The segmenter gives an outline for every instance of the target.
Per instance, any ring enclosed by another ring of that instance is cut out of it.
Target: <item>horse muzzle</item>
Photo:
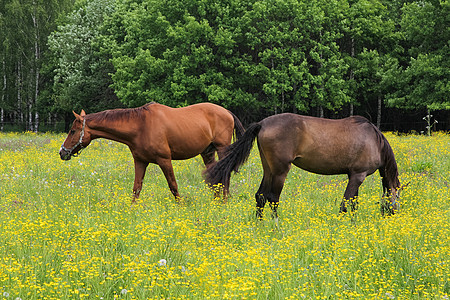
[[[391,204],[392,209],[393,213],[393,214],[399,210],[400,209],[400,205],[396,200],[395,202]]]
[[[395,199],[393,202],[386,200],[382,201],[381,206],[381,212],[383,216],[389,216],[393,215],[399,211],[400,207],[400,203],[397,200],[399,199]]]
[[[59,152],[60,158],[63,160],[67,161],[71,159],[71,154],[70,152],[65,150],[62,147]]]

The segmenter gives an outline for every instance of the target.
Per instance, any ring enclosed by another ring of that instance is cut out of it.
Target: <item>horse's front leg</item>
[[[348,175],[349,179],[344,195],[344,199],[341,203],[340,209],[340,213],[344,213],[348,211],[347,210],[346,204],[350,202],[351,209],[352,211],[356,211],[357,207],[357,200],[359,188],[360,186],[363,182],[366,176],[365,174],[351,174],[353,175]]]
[[[216,149],[213,144],[210,144],[201,154],[204,164],[206,168],[205,172],[210,167],[216,163],[215,157]],[[211,188],[214,190],[214,199],[219,199],[222,191],[224,203],[226,200],[227,195],[226,190],[223,185],[218,185]]]
[[[134,196],[132,201],[134,204],[139,197],[139,196],[142,189],[143,180],[145,175],[146,169],[148,165],[148,162],[141,161],[136,159],[134,159],[135,169],[135,177],[133,191]]]
[[[178,186],[175,177],[172,164],[170,159],[159,159],[157,162],[164,174],[168,184],[171,192],[174,196],[176,200],[176,201],[180,201],[181,197],[178,191]]]

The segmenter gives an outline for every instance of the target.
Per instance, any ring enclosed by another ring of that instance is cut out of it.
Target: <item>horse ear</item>
[[[76,119],[80,119],[80,115],[79,115],[73,111],[72,111]]]
[[[73,113],[76,119],[80,121],[82,121],[85,115],[85,113],[83,114],[84,111],[82,109],[81,115],[79,115],[73,111]]]
[[[86,116],[86,114],[84,110],[83,108],[80,114],[81,118],[82,117]]]

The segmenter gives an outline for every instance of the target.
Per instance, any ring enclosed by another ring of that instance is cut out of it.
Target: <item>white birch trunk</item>
[[[38,98],[39,92],[39,78],[40,74],[39,65],[40,54],[39,39],[39,26],[37,18],[36,1],[33,0],[34,12],[32,16],[35,33],[35,39],[34,43],[35,49],[34,65],[35,63],[35,78],[34,95],[34,99],[33,104],[35,108],[35,113],[34,126],[30,123],[31,128],[34,132],[38,132],[39,122],[39,113],[37,107]],[[30,112],[31,114],[31,109]]]
[[[17,90],[17,104],[19,117],[18,118],[20,123],[23,124],[24,120],[24,117],[22,109],[22,93],[23,87],[22,68],[22,61],[20,57],[17,66],[17,76],[16,80]]]

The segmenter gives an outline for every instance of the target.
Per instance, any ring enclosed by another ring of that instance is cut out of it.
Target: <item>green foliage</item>
[[[216,103],[237,111],[242,118],[257,120],[268,114],[283,112],[338,111],[348,103],[362,111],[370,112],[375,105],[381,109],[381,101],[392,107],[403,109],[449,110],[449,6],[448,1],[352,0],[266,0],[239,1],[235,0],[87,0],[36,1],[0,0],[0,104],[7,118],[17,121],[40,119],[67,116],[67,111],[85,109],[93,111],[120,106],[138,106],[153,100],[175,107],[205,101]]]
[[[99,46],[100,28],[103,23],[104,16],[111,15],[114,10],[114,0],[96,0],[88,2],[83,6],[69,15],[64,25],[59,26],[57,30],[50,35],[48,42],[51,50],[56,60],[54,83],[54,99],[56,108],[64,111],[79,110],[96,111],[113,107],[118,105],[114,94],[108,86],[112,83],[109,74],[113,70],[111,65],[108,61],[108,56],[101,52]]]
[[[0,0],[0,106],[5,114],[14,114],[21,122],[27,119],[27,128],[36,130],[39,120],[39,113],[47,111],[46,101],[45,97],[50,93],[41,93],[41,89],[50,87],[45,80],[49,80],[43,72],[50,63],[46,54],[48,48],[46,43],[48,35],[55,29],[55,22],[59,15],[70,9],[70,0],[51,0],[47,1],[27,0],[20,1],[16,0]]]
[[[402,72],[402,76],[397,78],[402,88],[393,93],[393,97],[388,101],[392,105],[400,108],[415,109],[420,107],[432,110],[450,110],[450,85],[448,81],[450,74],[448,55],[443,56],[439,54],[419,54],[418,58],[411,58],[410,65]],[[444,48],[448,50],[449,47]]]
[[[407,66],[396,80],[400,89],[390,92],[388,103],[392,106],[409,109],[426,108],[430,110],[450,110],[450,86],[448,80],[450,76],[449,45],[450,33],[449,29],[450,21],[449,1],[432,1],[423,3],[413,2],[406,5],[402,8],[401,31],[403,35],[407,46],[409,62]]]
[[[339,2],[321,2],[313,4],[297,1],[252,1],[244,3],[235,1],[225,2],[192,1],[143,1],[139,3],[122,3],[105,25],[110,35],[106,43],[111,54],[116,71],[113,75],[114,87],[120,99],[128,106],[137,106],[152,100],[175,106],[179,103],[191,104],[202,101],[219,103],[227,107],[269,108],[282,111],[294,108],[305,110],[310,107],[323,106],[333,110],[348,101],[344,77],[348,67],[342,59],[337,42],[341,35],[342,11],[346,7]]]

